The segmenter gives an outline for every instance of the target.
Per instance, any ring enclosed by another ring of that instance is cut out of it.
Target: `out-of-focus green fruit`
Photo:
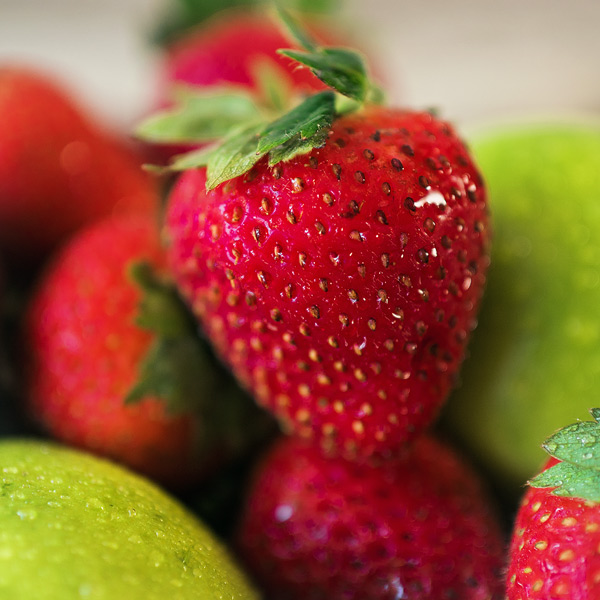
[[[495,130],[471,140],[471,146],[489,189],[494,232],[491,269],[479,320],[461,376],[462,384],[452,397],[445,413],[452,428],[481,461],[506,483],[521,484],[538,471],[545,455],[541,449],[541,442],[565,423],[588,418],[589,408],[597,405],[600,386],[600,128],[590,124],[519,125]]]
[[[0,443],[0,598],[10,600],[253,600],[258,597],[222,546],[192,515],[153,484],[113,464],[79,452],[39,442],[8,440]]]

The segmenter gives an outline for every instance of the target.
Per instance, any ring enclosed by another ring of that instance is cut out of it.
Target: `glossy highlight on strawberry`
[[[413,449],[398,461],[387,462],[377,467],[324,458],[317,449],[294,438],[283,439],[264,457],[252,479],[236,540],[239,552],[249,571],[265,589],[267,597],[291,600],[434,600],[499,600],[502,596],[503,541],[497,521],[483,487],[474,472],[446,445],[425,435],[415,442]]]
[[[206,192],[204,169],[184,172],[170,199],[166,229],[169,258],[178,286],[227,364],[261,404],[273,411],[288,430],[317,441],[326,451],[352,457],[391,455],[431,423],[455,381],[475,319],[488,265],[489,227],[485,188],[464,146],[449,125],[426,113],[371,107],[334,121],[325,146],[270,167],[264,159],[247,173]]]

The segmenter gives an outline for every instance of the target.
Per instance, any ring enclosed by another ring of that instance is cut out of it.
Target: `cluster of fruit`
[[[61,443],[112,459],[177,493],[204,483],[232,462],[261,453],[232,526],[231,550],[157,486],[108,462],[53,443],[5,441],[0,446],[0,596],[19,598],[229,598],[267,598],[360,600],[589,598],[600,592],[595,563],[600,532],[596,454],[600,414],[557,433],[545,446],[553,458],[528,492],[518,515],[507,562],[503,529],[486,486],[463,458],[432,426],[456,386],[489,274],[492,223],[486,187],[472,156],[451,125],[430,113],[386,108],[359,55],[345,47],[322,45],[329,35],[304,31],[288,13],[279,11],[294,45],[261,13],[231,13],[172,45],[166,58],[165,81],[178,89],[137,132],[146,143],[131,147],[93,122],[51,81],[19,67],[0,67],[0,245],[8,284],[28,289],[27,311],[13,334],[18,343],[4,358],[22,367],[22,387],[12,392],[37,430]],[[503,420],[485,413],[493,403],[499,351],[516,352],[515,335],[502,318],[481,323],[493,332],[475,341],[458,395],[450,401],[447,421],[472,446],[487,435],[509,445],[515,422],[508,422],[504,439],[494,433]],[[534,234],[528,231],[498,255],[500,266],[526,257],[522,248]],[[502,388],[532,391],[508,372]],[[163,178],[141,169],[142,155],[157,163]],[[486,176],[494,173],[494,153],[481,150]],[[529,292],[515,285],[514,308]],[[505,232],[494,222],[501,249]],[[487,453],[498,462],[492,438]]]

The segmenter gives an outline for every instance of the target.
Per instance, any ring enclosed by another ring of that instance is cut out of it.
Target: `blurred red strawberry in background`
[[[7,65],[0,67],[0,250],[16,265],[38,262],[65,237],[80,227],[102,217],[115,213],[152,212],[156,210],[157,198],[155,181],[142,171],[140,159],[127,144],[87,114],[57,82],[35,70]]]
[[[27,351],[30,363],[26,381],[28,408],[33,419],[53,438],[115,459],[166,484],[180,486],[196,482],[244,450],[269,429],[270,422],[239,390],[213,360],[197,335],[194,319],[189,319],[169,282],[156,226],[149,217],[107,219],[79,231],[56,256],[39,283],[27,315]]]

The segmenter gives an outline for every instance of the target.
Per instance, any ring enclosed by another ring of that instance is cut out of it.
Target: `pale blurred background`
[[[600,110],[600,0],[431,0],[424,2],[397,0],[342,0],[339,23],[353,32],[384,72],[392,101],[420,108],[437,107],[444,117],[466,125],[513,115],[577,112],[593,113]],[[147,36],[167,4],[167,0],[0,0],[0,62],[18,61],[39,66],[63,78],[90,106],[119,126],[127,127],[149,108],[155,85],[158,56],[147,43]]]

